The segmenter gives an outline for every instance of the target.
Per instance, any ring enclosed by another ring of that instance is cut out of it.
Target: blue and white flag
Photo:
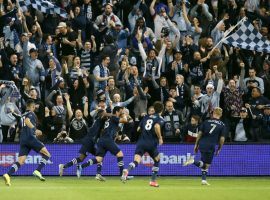
[[[259,32],[248,20],[245,20],[237,31],[226,38],[222,41],[226,44],[243,49],[252,50],[259,52],[263,52],[270,53],[270,41],[268,40],[264,37]]]
[[[27,6],[31,5],[34,8],[44,13],[51,14],[55,14],[55,13],[60,15],[61,17],[66,18],[67,18],[67,14],[66,10],[63,9],[46,0],[19,0],[18,2],[20,7],[22,10],[23,11],[27,11]]]

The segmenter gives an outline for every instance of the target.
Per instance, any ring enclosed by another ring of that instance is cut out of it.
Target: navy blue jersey
[[[21,128],[21,133],[20,138],[22,139],[27,138],[33,136],[35,136],[36,126],[37,122],[37,118],[34,112],[28,111],[22,115],[21,126],[20,124]],[[29,118],[31,123],[33,124],[34,128],[29,128],[25,123],[26,118]]]
[[[100,132],[101,128],[103,128],[105,121],[105,119],[98,117],[94,122],[93,124],[88,131],[87,136],[87,137],[96,138]]]
[[[202,131],[202,136],[199,142],[199,149],[205,151],[213,151],[215,148],[215,146],[218,142],[221,136],[225,136],[226,132],[226,128],[224,124],[221,120],[215,119],[210,119],[203,122],[200,128],[201,133]]]
[[[164,119],[158,115],[156,114],[154,115],[146,115],[142,120],[140,123],[141,133],[140,139],[151,141],[155,141],[157,142],[158,140],[154,127],[156,123],[160,124],[161,128],[161,131],[164,124]]]
[[[111,116],[113,117],[109,117],[111,118],[105,122],[104,127],[104,131],[102,137],[109,137],[113,139],[114,139],[117,132],[118,127],[120,118],[115,116]]]

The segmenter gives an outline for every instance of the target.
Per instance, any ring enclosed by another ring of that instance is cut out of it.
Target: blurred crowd
[[[51,0],[54,4],[66,10],[68,18],[64,18],[56,14],[46,14],[29,6],[27,10],[23,12],[15,0],[0,0],[0,142],[18,142],[18,122],[12,113],[21,114],[25,112],[25,102],[32,98],[36,103],[36,115],[38,119],[38,127],[43,133],[41,140],[45,142],[78,142],[84,137],[94,121],[99,109],[103,109],[110,113],[115,106],[122,106],[129,117],[129,123],[120,126],[116,139],[120,142],[136,142],[139,136],[136,128],[144,115],[155,112],[151,105],[156,101],[162,101],[166,107],[163,116],[165,123],[163,134],[164,142],[195,142],[201,121],[211,117],[213,109],[218,106],[223,108],[223,120],[227,128],[226,142],[266,142],[270,140],[270,54],[246,50],[217,43],[223,38],[225,31],[239,22],[245,16],[266,39],[270,40],[270,0],[124,0]]]

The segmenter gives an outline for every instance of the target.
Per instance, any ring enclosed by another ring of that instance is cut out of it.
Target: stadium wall
[[[218,176],[270,176],[270,144],[250,144],[234,145],[224,145],[220,155],[214,158],[209,175]],[[161,154],[160,172],[159,174],[163,176],[189,176],[200,175],[200,171],[194,166],[186,167],[182,167],[182,165],[190,156],[194,156],[193,151],[194,145],[184,144],[166,144],[159,147]],[[69,161],[73,158],[78,155],[80,144],[47,144],[46,146],[52,155],[51,159],[43,171],[43,175],[58,175],[58,165]],[[19,148],[19,144],[0,144],[0,174],[4,174],[9,166],[18,158]],[[31,175],[39,162],[40,156],[34,152],[31,152],[26,161],[26,164],[15,174],[20,175]],[[102,175],[119,175],[119,170],[116,162],[116,158],[108,153],[105,158],[103,164]],[[151,167],[153,163],[149,156],[145,154],[141,165],[130,174],[133,175],[151,175]],[[135,145],[133,144],[119,145],[124,154],[125,167],[133,160]],[[91,166],[84,170],[82,175],[95,175],[96,171],[96,166]],[[76,167],[72,167],[65,170],[65,175],[75,175]],[[194,158],[199,160],[199,154]],[[90,154],[88,158],[93,157]]]

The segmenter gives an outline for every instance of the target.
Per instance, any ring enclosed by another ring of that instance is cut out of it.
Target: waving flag
[[[259,31],[247,20],[245,20],[241,25],[239,29],[234,33],[225,38],[224,38],[223,42],[226,44],[243,49],[252,50],[259,52],[263,52],[270,53],[270,41],[263,37]]]
[[[60,15],[61,17],[66,18],[67,18],[67,14],[65,10],[61,8],[46,0],[29,0],[23,1],[25,0],[19,0],[19,2],[18,2],[22,10],[25,11],[27,10],[27,6],[31,5],[34,8],[44,13],[51,14],[55,14],[55,13]]]

